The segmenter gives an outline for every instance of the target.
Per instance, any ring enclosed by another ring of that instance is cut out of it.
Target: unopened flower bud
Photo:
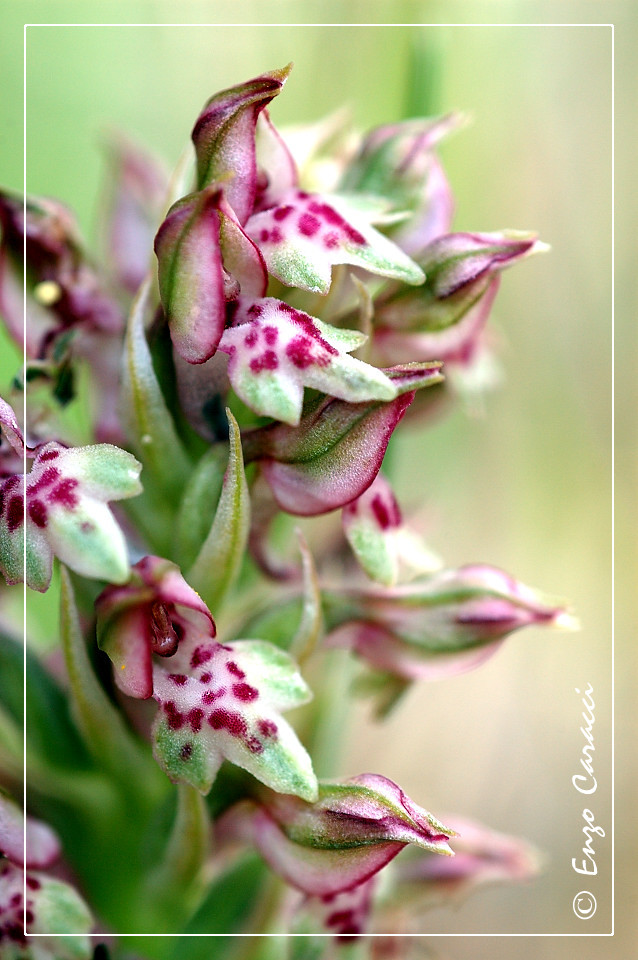
[[[413,398],[416,390],[441,380],[440,363],[406,364],[382,371],[396,387],[397,398],[388,402],[374,401],[354,403],[328,398],[307,412],[296,427],[279,424],[247,433],[243,438],[246,460],[257,460],[280,508],[296,515],[317,515],[340,507],[361,495],[377,475],[391,435]]]
[[[527,256],[547,248],[534,235],[505,231],[501,233],[485,234],[456,233],[440,236],[425,247],[418,257],[418,261],[426,273],[426,282],[415,290],[394,288],[382,293],[375,304],[375,318],[382,347],[387,353],[389,341],[397,348],[400,341],[398,332],[424,336],[436,334],[460,323],[486,293],[492,279],[504,269]],[[446,360],[445,341],[441,340],[437,359]],[[410,345],[420,343],[416,337],[410,340]],[[437,349],[437,340],[433,338],[432,348]]]
[[[29,451],[34,458],[31,470],[26,476],[14,474],[0,483],[0,568],[9,584],[21,582],[25,565],[27,586],[43,592],[48,588],[51,576],[53,554],[81,575],[122,584],[129,575],[129,561],[124,535],[107,505],[108,501],[133,497],[141,491],[139,477],[141,466],[131,454],[112,445],[102,444],[68,449],[53,440]],[[15,424],[10,422],[6,429],[15,431]]]
[[[320,782],[318,801],[309,804],[295,798],[272,794],[262,797],[261,805],[248,808],[243,813],[243,837],[250,837],[270,867],[292,885],[312,896],[325,896],[347,890],[369,879],[398,854],[409,843],[428,851],[453,856],[447,840],[454,834],[427,811],[413,802],[396,783],[380,775],[365,774],[340,782]]]
[[[384,125],[373,130],[365,137],[356,155],[345,171],[339,189],[387,198],[396,210],[411,213],[410,219],[392,232],[393,240],[412,257],[435,237],[447,232],[450,228],[454,205],[451,189],[434,150],[436,146],[447,134],[461,125],[463,118],[455,113],[441,118],[410,120],[395,124]]]
[[[521,627],[532,625],[550,625],[574,629],[575,622],[564,606],[548,600],[536,591],[518,582],[502,571],[486,565],[473,565],[444,571],[412,584],[390,588],[347,589],[336,595],[335,616],[341,622],[327,639],[328,645],[349,647],[376,669],[407,679],[435,679],[464,672],[477,666],[494,654],[505,637]]]

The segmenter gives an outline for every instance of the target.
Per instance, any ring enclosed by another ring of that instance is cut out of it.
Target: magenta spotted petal
[[[87,960],[92,956],[92,948],[88,934],[93,926],[93,920],[85,903],[70,885],[39,872],[25,871],[10,861],[0,858],[0,956],[6,960]],[[26,934],[38,934],[38,938],[28,938],[25,934],[24,918],[26,918]]]
[[[0,792],[0,957],[7,960],[86,960],[91,956],[90,939],[86,935],[94,923],[85,904],[70,886],[34,871],[50,867],[60,855],[60,845],[54,831],[44,823],[29,817],[24,818],[21,809],[4,792]],[[27,933],[58,935],[49,939],[45,935],[29,941],[25,935],[25,918]]]
[[[336,264],[347,264],[362,268],[378,275],[397,279],[409,284],[421,284],[425,277],[419,266],[394,244],[371,226],[366,219],[342,198],[321,196],[293,190],[276,206],[253,215],[246,225],[246,231],[260,248],[270,273],[286,285],[324,294],[330,290],[332,266]]]
[[[373,399],[390,400],[396,396],[396,387],[383,372],[346,354],[355,349],[366,339],[360,332],[332,327],[276,299],[266,298],[252,301],[241,297],[233,318],[233,325],[224,332],[218,348],[229,355],[228,375],[237,394],[256,412],[294,426],[299,423],[303,401],[304,385],[354,403]]]
[[[290,657],[272,644],[257,640],[241,640],[223,645],[207,637],[185,636],[173,658],[153,665],[153,695],[160,707],[153,729],[154,753],[159,764],[173,781],[190,783],[203,793],[208,792],[224,759],[242,767],[273,790],[313,800],[316,796],[317,784],[310,758],[290,725],[281,717],[281,712],[309,701],[311,693]]]

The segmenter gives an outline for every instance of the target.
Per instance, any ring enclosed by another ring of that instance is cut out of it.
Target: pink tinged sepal
[[[201,189],[217,181],[227,181],[227,198],[242,225],[253,211],[258,189],[258,173],[255,143],[255,130],[259,114],[281,91],[292,65],[282,69],[265,73],[244,83],[220,92],[208,101],[197,120],[192,133],[197,160],[198,189]]]
[[[294,189],[273,208],[254,214],[246,224],[246,231],[259,247],[267,265],[269,273],[286,285],[326,295],[330,289],[333,264],[347,264],[362,268],[374,274],[395,279],[414,285],[423,283],[425,276],[421,268],[397,246],[372,227],[366,218],[344,197],[315,195]]]
[[[15,864],[31,869],[45,869],[57,860],[60,853],[60,845],[56,835],[48,825],[31,817],[24,817],[22,810],[4,793],[0,791],[0,854],[8,858]]]
[[[176,565],[165,559],[153,556],[146,556],[132,567],[130,580],[126,585],[107,587],[96,600],[97,632],[98,644],[112,661],[115,682],[124,693],[133,697],[144,699],[151,697],[153,692],[152,671],[153,654],[169,661],[176,653],[180,642],[215,636],[215,625],[209,610],[199,596],[185,581]]]
[[[104,444],[68,449],[53,441],[38,447],[28,477],[14,476],[2,482],[0,502],[0,566],[8,583],[17,583],[23,580],[23,548],[26,539],[27,586],[43,592],[49,587],[53,554],[76,572],[87,577],[122,583],[128,578],[130,568],[124,535],[106,502],[136,496],[142,489],[139,480],[141,466],[131,454],[112,445]],[[22,527],[26,519],[26,534]]]
[[[539,252],[544,252],[548,249],[547,245],[537,240],[536,235],[518,231],[503,231],[499,233],[484,233],[480,234],[464,233],[449,234],[438,238],[428,245],[419,257],[419,261],[427,273],[429,286],[434,296],[439,300],[445,299],[490,275],[509,267],[515,262]]]
[[[417,259],[420,251],[437,237],[450,231],[455,211],[455,200],[443,166],[436,155],[430,154],[427,177],[423,190],[421,203],[410,220],[405,225],[401,225],[393,235],[394,242],[410,256]]]
[[[232,326],[225,331],[218,348],[229,355],[228,376],[236,392],[253,411],[295,427],[300,421],[305,386],[353,403],[371,400],[393,400],[398,390],[384,372],[347,354],[364,343],[365,337],[360,332],[333,327],[276,299],[266,298],[252,301],[241,297],[233,317]]]
[[[524,882],[533,879],[540,871],[542,864],[542,856],[536,848],[520,838],[496,832],[473,820],[453,816],[448,818],[458,835],[455,839],[455,857],[448,861],[417,852],[396,864],[395,877],[399,897],[404,884],[409,884],[412,890],[426,896],[433,901],[464,898],[478,887],[492,883]]]
[[[392,781],[380,775],[366,774],[341,782],[320,782],[317,803],[307,803],[291,797],[270,796],[253,812],[250,827],[253,842],[270,867],[292,885],[312,896],[333,895],[361,884],[380,870],[408,844],[414,844],[433,853],[453,856],[447,840],[454,834],[428,812],[416,804]]]
[[[390,437],[412,400],[417,389],[441,381],[440,363],[407,364],[383,370],[396,387],[398,396],[390,402],[371,401],[354,404],[334,399],[327,399],[307,412],[296,429],[283,424],[262,428],[244,436],[244,452],[247,460],[257,460],[280,508],[290,513],[300,515],[318,515],[340,507],[361,495],[373,481],[380,468]]]
[[[158,261],[160,296],[176,351],[189,363],[203,363],[215,353],[224,328],[227,301],[236,299],[241,288],[246,294],[260,295],[265,292],[266,272],[259,252],[242,230],[218,186],[213,186],[188,196],[174,204],[155,237],[155,250]]]
[[[441,561],[425,545],[419,536],[404,524],[401,511],[388,481],[379,473],[368,489],[358,498],[343,508],[342,519],[344,533],[360,565],[370,578],[387,586],[392,586],[401,581],[409,580],[421,574],[435,570],[441,566]]]
[[[22,459],[25,454],[25,444],[22,430],[19,424],[13,409],[4,399],[0,397],[0,428],[1,440],[5,441],[12,449],[18,458]],[[33,450],[27,446],[26,449],[26,455],[33,456]]]
[[[93,952],[89,935],[93,925],[93,919],[86,905],[77,892],[69,885],[42,873],[24,869],[8,860],[0,858],[0,954],[8,960],[89,960]],[[24,933],[40,935],[29,939]]]
[[[188,636],[182,640],[175,656],[165,663],[153,665],[154,696],[160,707],[153,729],[154,756],[171,781],[189,783],[203,793],[208,793],[224,758],[246,770],[273,790],[313,801],[317,795],[317,784],[310,757],[281,713],[309,701],[311,693],[288,654],[271,644],[258,640],[239,640],[229,644],[220,644],[203,635],[200,639]]]
[[[376,669],[407,679],[435,680],[465,672],[480,665],[496,652],[506,636],[518,629],[532,625],[576,629],[577,623],[564,605],[551,601],[536,591],[518,582],[499,569],[484,565],[475,565],[441,572],[421,582],[397,587],[345,591],[350,608],[343,621],[327,638],[328,645],[349,647]]]

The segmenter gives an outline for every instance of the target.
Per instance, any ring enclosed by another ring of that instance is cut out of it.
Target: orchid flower
[[[209,792],[223,759],[230,760],[276,790],[312,799],[316,793],[316,781],[309,756],[280,712],[305,703],[312,695],[289,656],[269,643],[253,639],[224,643],[215,641],[215,625],[208,609],[180,574],[175,565],[156,557],[147,557],[134,566],[132,579],[125,587],[107,586],[96,602],[99,643],[112,660],[116,683],[129,697],[154,698],[160,707],[153,728],[154,751],[159,764],[172,780],[190,783],[202,792]]]
[[[3,480],[0,489],[0,568],[9,584],[22,582],[25,563],[27,586],[42,592],[47,589],[51,578],[53,554],[72,569],[86,577],[124,582],[129,574],[128,552],[123,534],[106,501],[136,496],[142,489],[138,479],[141,467],[131,454],[112,445],[102,444],[70,449],[53,440],[28,451],[33,460],[30,472],[25,476],[15,474]],[[11,408],[3,401],[0,407],[0,425],[16,451],[24,449],[24,442]]]
[[[19,808],[5,794],[0,794],[0,956],[5,960],[21,958],[25,960],[88,960],[92,953],[88,934],[94,923],[85,903],[70,885],[40,872],[51,867],[60,855],[60,846],[56,836],[47,825],[28,817],[24,818]],[[27,858],[23,859],[23,841],[25,826]],[[38,934],[38,938],[28,939],[26,934]],[[26,917],[26,930],[23,922]]]
[[[247,302],[240,300],[231,325],[222,336],[218,349],[230,355],[228,374],[235,391],[255,412],[294,426],[298,425],[302,410],[304,385],[352,403],[374,400],[390,401],[396,398],[397,388],[385,373],[370,365],[348,356],[348,352],[357,349],[366,338],[358,332],[332,327],[278,300],[268,298]]]
[[[412,294],[396,287],[382,292],[375,301],[375,342],[382,356],[392,362],[398,362],[408,356],[425,360],[437,358],[448,364],[469,365],[476,353],[499,286],[501,272],[520,260],[548,249],[535,235],[512,231],[496,233],[472,234],[468,233],[446,234],[431,241],[419,254],[418,261],[427,275],[427,281]]]
[[[393,240],[412,257],[434,239],[450,229],[454,206],[452,192],[435,150],[439,142],[464,122],[461,115],[451,114],[442,118],[406,121],[396,124],[384,125],[372,131],[363,138],[354,157],[343,172],[339,186],[339,190],[389,198],[398,212],[411,213],[409,219],[401,221],[393,233]]]
[[[21,198],[0,192],[0,225],[2,229],[0,248],[0,311],[14,340],[24,347],[27,362],[26,373],[50,379],[53,384],[53,395],[62,406],[72,398],[74,390],[72,376],[78,361],[89,364],[92,372],[90,387],[95,414],[97,439],[120,444],[122,437],[117,408],[117,391],[113,389],[118,379],[124,318],[117,297],[102,274],[85,253],[73,215],[61,204],[45,198],[29,198],[25,204],[25,215]],[[26,273],[23,305],[23,275],[26,267]]]

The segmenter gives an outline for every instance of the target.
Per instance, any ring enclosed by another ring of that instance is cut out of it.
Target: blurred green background
[[[291,61],[296,64],[285,91],[270,111],[277,125],[314,120],[348,103],[358,126],[367,127],[415,113],[463,110],[474,121],[440,150],[457,198],[455,229],[494,230],[506,227],[535,230],[553,249],[505,275],[492,320],[501,340],[505,381],[487,400],[483,418],[459,410],[420,433],[405,429],[395,452],[399,492],[405,504],[421,508],[432,544],[450,566],[478,560],[502,566],[523,581],[570,600],[583,625],[576,635],[529,630],[510,639],[499,655],[474,674],[415,688],[385,726],[374,726],[365,705],[358,707],[343,766],[344,775],[376,770],[400,782],[412,797],[438,814],[457,813],[479,818],[498,830],[523,835],[547,853],[545,873],[530,886],[484,890],[456,910],[438,909],[424,917],[419,930],[445,934],[588,934],[609,932],[611,923],[611,766],[612,198],[612,29],[588,24],[616,20],[616,130],[629,122],[634,78],[628,59],[632,27],[623,4],[575,2],[561,5],[537,3],[241,3],[5,3],[0,68],[2,96],[2,182],[22,188],[22,24],[103,20],[147,26],[32,26],[27,29],[26,136],[28,192],[56,196],[75,208],[87,239],[95,241],[104,163],[98,141],[112,124],[136,136],[174,163],[187,141],[195,116],[212,92]],[[623,195],[616,228],[617,338],[623,338],[615,376],[627,388],[618,393],[616,505],[623,518],[617,527],[616,712],[618,739],[631,728],[635,659],[628,602],[635,588],[635,400],[631,382],[636,344],[629,323],[631,195]],[[569,938],[429,940],[436,956],[508,958],[630,956],[636,845],[634,830],[617,850],[617,938]],[[582,746],[579,690],[589,683],[595,688],[597,793],[583,798],[571,786]],[[596,844],[598,877],[580,878],[570,867],[584,843],[581,813],[588,804],[608,835]],[[615,788],[618,814],[627,814],[635,784],[633,760],[620,745]],[[572,898],[583,887],[595,892],[599,910],[586,925],[572,914]],[[630,169],[623,154],[616,154],[617,190]],[[12,372],[13,357],[4,356],[2,387]],[[208,26],[165,25],[177,19]],[[246,25],[219,26],[232,18]]]

